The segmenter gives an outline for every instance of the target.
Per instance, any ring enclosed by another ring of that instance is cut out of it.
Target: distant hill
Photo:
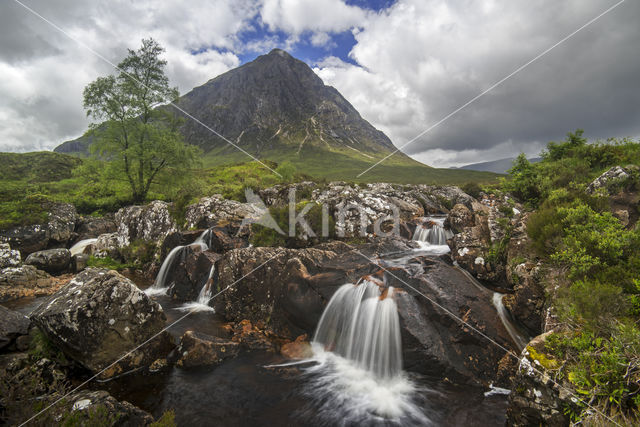
[[[291,161],[299,171],[312,176],[354,181],[359,173],[394,151],[395,147],[389,138],[361,117],[357,110],[333,87],[325,85],[309,66],[280,49],[274,49],[270,53],[223,74],[192,90],[178,99],[176,104],[200,121],[257,158],[276,162]],[[398,152],[364,176],[364,180],[414,183],[421,182],[461,182],[473,180],[492,180],[494,175],[468,171],[432,168]],[[186,117],[182,130],[186,142],[201,147],[205,154],[204,163],[206,167],[250,161],[249,157],[196,121]],[[88,135],[59,145],[54,151],[78,155],[87,155],[92,138]]]
[[[466,165],[456,169],[477,171],[481,171],[497,173],[502,174],[506,173],[513,165],[513,160],[515,160],[515,157],[511,158],[505,158],[497,160]],[[538,162],[542,159],[537,157],[535,158],[530,158],[529,161],[533,163]]]

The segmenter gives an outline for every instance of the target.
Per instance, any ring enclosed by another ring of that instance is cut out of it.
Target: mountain
[[[485,162],[471,164],[459,167],[458,169],[477,171],[481,171],[497,173],[502,174],[506,173],[513,165],[513,161],[515,160],[515,156],[511,158],[505,158],[497,160]],[[528,160],[532,163],[539,162],[542,158],[537,157],[535,158],[529,158]]]
[[[280,49],[274,49],[270,53],[216,77],[179,98],[176,104],[192,117],[186,117],[182,130],[186,142],[203,148],[205,167],[251,160],[248,156],[211,131],[212,129],[255,157],[280,162],[287,160],[292,162],[299,170],[313,176],[323,176],[335,179],[355,180],[358,174],[395,150],[395,146],[387,136],[361,117],[357,110],[333,87],[325,85],[309,66]],[[461,170],[455,174],[447,170],[436,170],[398,152],[363,177],[369,180],[404,180],[408,182],[429,182],[430,177],[438,180],[447,175],[459,182],[463,180]],[[64,153],[87,154],[90,141],[88,135],[59,145],[54,151]],[[491,179],[486,175],[470,174],[469,179]],[[176,114],[186,115],[176,110]]]

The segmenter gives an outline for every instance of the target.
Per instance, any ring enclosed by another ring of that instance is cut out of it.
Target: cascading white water
[[[89,238],[91,239],[86,239],[79,241],[73,245],[70,249],[71,256],[77,255],[78,254],[82,254],[87,246],[94,244],[97,240],[97,238]]]
[[[176,308],[177,310],[184,311],[214,311],[213,307],[210,307],[209,304],[213,294],[213,276],[215,272],[215,264],[213,264],[210,270],[208,277],[203,286],[198,296],[196,301],[186,303],[180,307]]]
[[[149,296],[165,294],[168,289],[166,282],[167,277],[177,258],[180,253],[186,246],[176,246],[176,247],[171,250],[165,259],[152,286],[143,291]],[[206,251],[208,248],[206,241],[210,235],[210,230],[208,229],[199,235],[199,236],[193,243],[188,246],[199,246],[202,251]]]
[[[498,292],[494,292],[492,300],[494,306],[505,328],[518,348],[518,350],[524,349],[529,340],[522,336],[515,326],[512,322],[508,313],[503,303],[503,299],[504,295]]]
[[[375,283],[365,280],[358,285],[347,284],[342,286],[334,295],[327,306],[318,325],[313,342],[323,344],[325,348],[353,361],[360,367],[374,373],[381,378],[389,378],[399,374],[402,368],[400,330],[396,304],[391,296],[394,288],[389,288],[386,298],[381,299],[378,287]]]
[[[303,391],[318,405],[317,410],[328,424],[340,424],[344,425],[376,423],[389,421],[400,424],[427,425],[429,421],[418,404],[414,402],[416,388],[402,370],[402,354],[399,318],[391,286],[382,296],[375,282],[364,280],[356,284],[345,284],[336,291],[324,311],[317,327],[312,344],[315,364],[304,370],[310,378]]]
[[[419,225],[414,232],[413,240],[424,242],[434,245],[447,245],[447,240],[453,236],[453,233],[449,230],[445,229],[441,219],[429,218],[426,223],[426,225]]]

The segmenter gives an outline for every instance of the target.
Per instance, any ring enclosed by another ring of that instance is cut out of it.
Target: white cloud
[[[312,0],[264,0],[260,10],[262,21],[273,30],[282,30],[294,34],[300,34],[306,31],[319,32],[342,32],[360,24],[370,16],[368,12],[356,6],[347,5],[343,0],[326,0],[322,1]]]

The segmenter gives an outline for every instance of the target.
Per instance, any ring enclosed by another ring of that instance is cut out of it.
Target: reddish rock
[[[176,363],[177,366],[186,368],[217,365],[226,359],[234,357],[238,354],[239,348],[239,344],[222,338],[210,336],[202,333],[187,330],[181,338],[177,351],[179,357]]]

